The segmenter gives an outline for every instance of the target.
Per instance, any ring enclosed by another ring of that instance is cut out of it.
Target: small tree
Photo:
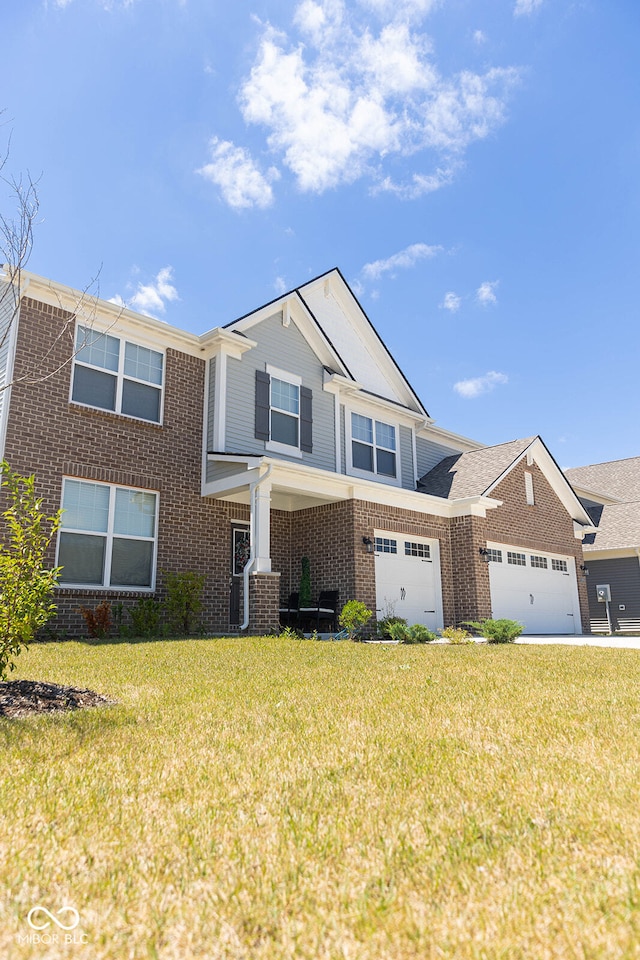
[[[357,635],[364,625],[368,622],[372,615],[372,611],[368,609],[363,602],[355,600],[349,600],[344,605],[338,619],[340,624],[348,633],[350,639],[355,639]]]
[[[48,547],[60,524],[60,510],[54,516],[47,516],[42,508],[43,501],[35,495],[35,476],[23,477],[12,472],[4,460],[0,465],[2,485],[5,489],[9,505],[2,513],[3,539],[0,543],[0,680],[5,680],[9,671],[14,670],[16,657],[29,646],[36,633],[54,614],[56,607],[53,601],[53,593],[61,568],[45,569],[45,558]]]
[[[301,561],[301,576],[299,588],[299,608],[311,607],[311,587],[310,564],[309,558],[305,556]]]

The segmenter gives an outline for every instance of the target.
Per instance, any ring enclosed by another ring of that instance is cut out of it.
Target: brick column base
[[[250,574],[249,579],[250,603],[250,614],[248,630],[248,634],[259,635],[274,633],[279,633],[280,579],[280,572]]]

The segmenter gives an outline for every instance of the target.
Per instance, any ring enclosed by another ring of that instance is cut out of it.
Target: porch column
[[[270,517],[271,495],[271,482],[267,480],[257,487],[254,492],[251,520],[255,562],[252,568],[252,573],[271,573],[270,540]]]

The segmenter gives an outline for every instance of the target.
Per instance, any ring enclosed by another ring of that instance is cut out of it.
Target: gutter
[[[250,617],[249,576],[256,560],[255,551],[255,535],[254,537],[256,491],[270,475],[274,466],[272,463],[267,466],[267,471],[255,481],[251,483],[249,488],[250,494],[250,556],[248,561],[243,570],[243,604],[244,618],[243,622],[240,626],[240,630],[243,631],[247,629]]]

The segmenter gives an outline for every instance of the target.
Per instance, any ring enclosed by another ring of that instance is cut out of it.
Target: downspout
[[[250,556],[248,561],[243,570],[243,602],[244,618],[243,622],[240,626],[240,630],[243,631],[247,629],[250,617],[249,576],[256,560],[255,551],[255,539],[254,535],[255,519],[255,497],[256,491],[263,482],[269,478],[273,468],[273,464],[269,464],[266,472],[250,485]]]

